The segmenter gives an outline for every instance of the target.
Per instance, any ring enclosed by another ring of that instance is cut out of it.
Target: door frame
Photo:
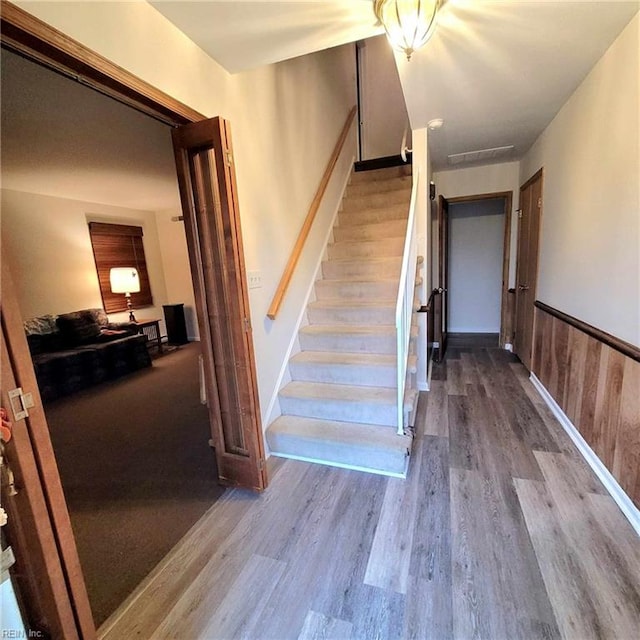
[[[206,116],[177,100],[27,12],[5,0],[1,0],[0,25],[0,43],[2,47],[74,80],[173,127],[205,120]],[[56,500],[47,500],[47,506],[57,543],[57,554],[66,578],[66,597],[75,617],[75,631],[63,634],[70,638],[94,639],[96,634],[88,602],[82,602],[82,593],[86,594],[84,578],[78,564],[73,563],[77,553],[70,525],[66,502],[61,490],[56,494],[60,481],[43,411],[39,410],[41,422],[33,440],[34,449],[40,446],[40,453],[36,458],[45,495],[59,495]],[[26,350],[23,363],[27,376],[35,382],[33,365],[25,340],[20,313],[16,303],[13,322],[6,326],[6,341],[18,344],[24,340]],[[216,390],[212,388],[207,390],[210,397]],[[211,372],[207,380],[213,380],[214,376]],[[37,387],[30,389],[36,395]],[[253,389],[257,400],[257,388]],[[3,290],[3,307],[5,302]]]
[[[507,333],[507,329],[510,325],[510,321],[508,317],[509,307],[508,301],[509,293],[509,272],[511,252],[511,237],[512,219],[513,191],[503,191],[448,198],[446,199],[449,205],[498,199],[504,199],[503,255],[502,272],[501,301],[501,320],[499,336],[499,347],[504,349],[506,344],[510,343],[510,337]]]
[[[437,350],[434,354],[434,361],[438,363],[443,361],[447,346],[448,334],[448,245],[449,223],[448,210],[449,200],[440,194],[437,201],[437,244],[438,250],[437,257],[438,287],[433,290],[434,298],[433,316],[434,330],[433,341],[438,344]]]
[[[535,336],[535,311],[534,304],[536,299],[539,270],[540,242],[542,223],[544,183],[544,167],[542,167],[520,186],[519,193],[519,210],[516,267],[515,296],[513,325],[514,329],[514,352],[529,371],[531,369]],[[527,255],[527,266],[530,266],[531,258],[531,249],[534,249],[535,257],[535,267],[532,274],[533,278],[528,278],[527,290],[523,292],[521,280],[522,276],[521,245],[522,224],[524,209],[523,194],[530,187],[539,180],[539,201],[536,205],[537,212],[535,238],[530,235],[530,227],[534,207],[533,202],[529,202],[528,236]],[[522,333],[518,337],[519,309],[521,303],[526,306],[528,296],[530,304],[527,313],[523,320],[530,328],[530,336],[526,343],[527,352],[523,354]]]

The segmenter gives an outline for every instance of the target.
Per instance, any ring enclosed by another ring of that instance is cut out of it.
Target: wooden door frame
[[[27,12],[5,0],[1,0],[0,25],[2,47],[83,84],[135,109],[174,127],[207,119],[204,115],[177,100]],[[95,638],[95,630],[88,603],[83,604],[80,594],[86,590],[82,573],[74,563],[75,543],[70,527],[65,525],[68,515],[64,495],[55,488],[60,482],[43,411],[40,427],[36,434],[40,453],[37,458],[41,478],[47,495],[57,495],[56,500],[47,502],[58,543],[57,549],[67,580],[67,595],[72,605],[76,620],[75,636],[70,630],[63,637],[90,639]],[[19,309],[15,304],[14,321],[7,326],[8,338],[16,344],[25,341],[23,364],[28,376],[35,381],[32,361],[25,339]],[[3,307],[6,302],[3,290]]]
[[[509,277],[511,234],[512,223],[511,219],[512,215],[513,191],[504,191],[500,192],[484,193],[475,195],[447,198],[449,205],[484,201],[498,199],[504,199],[504,216],[503,241],[502,283],[501,290],[501,322],[499,336],[499,344],[500,348],[504,348],[506,344],[510,342],[510,336],[508,336],[506,331],[508,326],[510,325],[508,315]]]
[[[8,533],[15,550],[20,576],[18,584],[30,601],[27,608],[37,624],[44,623],[53,637],[76,638],[95,638],[95,628],[69,517],[33,367],[11,274],[3,253],[1,269],[2,306],[0,311],[2,330],[2,406],[7,408],[14,423],[12,440],[5,446],[5,457],[15,474],[17,495],[11,497],[3,483],[3,504],[9,514]],[[16,386],[33,395],[34,407],[29,409],[27,418],[14,421],[8,391]]]
[[[533,284],[530,288],[532,299],[531,311],[530,309],[532,327],[530,348],[529,369],[531,366],[534,349],[535,331],[535,311],[534,304],[537,298],[537,287],[539,272],[540,237],[542,225],[542,216],[543,210],[541,202],[538,215],[538,235],[536,239],[536,264]],[[520,244],[520,219],[519,219],[517,240],[516,273],[515,290],[514,313],[513,323],[515,339],[514,340],[514,352],[521,351],[518,342],[517,330],[518,324],[518,311],[520,292],[519,286],[521,265],[519,252]],[[544,167],[542,167],[522,184],[519,189],[519,207],[518,211],[522,211],[523,206],[522,197],[523,192],[535,182],[540,179],[540,197],[542,201],[544,190]]]
[[[449,222],[448,209],[449,200],[440,194],[437,200],[436,214],[437,218],[438,274],[438,287],[433,290],[434,297],[433,308],[433,318],[434,330],[433,341],[438,343],[438,348],[434,355],[434,362],[442,362],[447,347],[448,330],[443,332],[443,324],[447,322],[448,304],[447,293],[448,279],[443,276],[448,273],[448,247],[444,247],[443,237],[446,237],[448,243]],[[446,223],[446,231],[443,235],[443,222],[445,205],[447,210]],[[446,260],[442,258],[446,253]],[[447,304],[444,303],[447,298]]]

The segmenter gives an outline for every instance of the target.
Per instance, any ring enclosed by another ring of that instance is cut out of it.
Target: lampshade
[[[111,291],[114,293],[133,293],[140,292],[140,282],[138,273],[136,269],[132,267],[123,267],[119,268],[111,268],[110,273],[110,281]]]
[[[374,0],[374,7],[375,15],[384,27],[391,45],[396,49],[405,53],[409,61],[414,51],[423,46],[430,38],[435,28],[438,9],[441,4],[440,0]]]

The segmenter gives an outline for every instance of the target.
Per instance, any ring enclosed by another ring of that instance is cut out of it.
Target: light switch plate
[[[249,289],[261,288],[262,286],[261,272],[259,270],[247,271],[248,285]]]

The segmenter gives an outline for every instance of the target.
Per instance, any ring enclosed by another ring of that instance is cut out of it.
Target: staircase
[[[394,168],[354,173],[344,199],[322,267],[322,278],[315,283],[315,300],[306,307],[308,324],[299,330],[300,351],[289,360],[290,382],[280,390],[279,399],[282,414],[266,429],[267,440],[272,454],[396,476],[405,476],[412,435],[398,435],[397,379],[395,309],[411,191],[410,167]],[[405,426],[418,398],[414,384],[408,384],[405,399]],[[408,377],[415,379],[416,357],[410,356]]]

